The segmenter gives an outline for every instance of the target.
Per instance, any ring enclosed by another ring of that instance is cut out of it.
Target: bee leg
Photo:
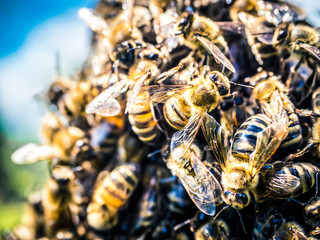
[[[289,89],[290,88],[292,81],[295,79],[296,75],[298,69],[304,61],[305,58],[303,57],[302,56],[296,65],[291,67],[289,73],[289,75],[286,81],[286,85]]]
[[[243,220],[240,212],[238,208],[236,207],[235,209],[239,216],[242,227],[245,234],[247,234],[247,232],[245,228]]]
[[[111,84],[110,83],[110,80],[113,74],[115,73],[117,77],[117,81],[119,82],[120,81],[119,74],[119,62],[121,61],[117,60],[116,60],[112,66],[109,76],[109,77],[107,81],[107,85]]]
[[[311,110],[307,109],[297,109],[295,108],[294,110],[296,114],[303,116],[310,117],[310,116],[319,118],[320,116],[319,114],[315,113]]]
[[[310,143],[304,148],[302,150],[295,153],[291,154],[282,160],[280,161],[283,162],[292,161],[294,159],[302,156],[310,151],[315,144],[316,143],[312,142]]]

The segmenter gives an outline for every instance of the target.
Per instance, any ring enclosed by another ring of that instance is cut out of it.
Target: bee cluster
[[[303,10],[287,2],[254,0],[216,1],[181,1],[177,0],[125,1],[100,0],[95,9],[81,8],[79,15],[93,32],[91,51],[77,77],[69,78],[58,76],[47,91],[46,98],[52,112],[45,117],[41,129],[42,145],[28,144],[17,150],[12,156],[14,163],[25,164],[45,160],[49,161],[51,176],[42,192],[31,196],[21,225],[4,235],[6,239],[273,239],[318,239],[320,235],[320,204],[319,189],[320,93],[318,72],[320,60],[320,32],[306,21]]]

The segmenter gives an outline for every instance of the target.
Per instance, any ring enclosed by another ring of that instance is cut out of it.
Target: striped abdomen
[[[96,151],[101,153],[105,155],[110,155],[114,153],[116,151],[119,137],[120,137],[123,131],[119,128],[118,127],[108,123],[107,121],[103,122],[102,122],[97,126],[93,128],[92,129],[90,142],[93,147]]]
[[[273,175],[277,178],[281,178],[283,174],[290,176],[290,175],[295,177],[300,180],[300,184],[297,189],[293,192],[287,194],[291,197],[295,197],[300,195],[306,192],[311,188],[313,187],[316,181],[316,176],[319,171],[319,168],[310,163],[306,163],[302,162],[304,163],[294,163],[287,166],[285,166],[276,171],[271,175]]]
[[[93,195],[93,201],[97,202],[101,204],[105,204],[109,208],[115,208],[115,209],[119,208],[125,204],[137,185],[139,178],[140,169],[139,165],[135,164],[126,164],[120,166],[116,168],[107,175],[101,182],[97,188]]]
[[[280,153],[282,152],[289,153],[287,152],[291,153],[292,151],[292,149],[297,149],[299,148],[303,138],[302,137],[302,133],[301,128],[297,114],[293,113],[292,112],[289,116],[289,121],[292,121],[288,128],[288,133],[287,137],[283,140],[279,148]]]
[[[257,142],[257,137],[258,133],[262,131],[266,128],[271,124],[271,120],[270,118],[263,114],[257,114],[247,119],[240,127],[236,132],[233,139],[232,148],[232,156],[246,160],[250,159],[249,158],[249,155],[255,150]]]
[[[154,118],[151,109],[150,102],[144,100],[148,99],[148,93],[146,92],[141,92],[136,98],[134,104],[131,108],[129,112],[129,121],[132,126],[132,129],[139,138],[142,141],[146,143],[151,143],[157,140],[157,139],[160,135],[161,132],[157,126],[157,122]]]
[[[257,62],[261,65],[265,67],[269,66],[273,66],[278,62],[278,58],[279,54],[278,49],[271,45],[267,45],[262,43],[258,38],[258,37],[249,33],[246,34],[248,42],[248,43],[251,48],[251,50]]]
[[[187,102],[185,98],[180,98],[172,97],[165,102],[164,109],[164,116],[168,124],[172,127],[179,130],[183,128],[188,122],[190,117],[191,117],[191,110],[190,103]]]

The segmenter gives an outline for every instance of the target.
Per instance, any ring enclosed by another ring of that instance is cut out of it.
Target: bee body
[[[132,108],[131,109],[128,116],[130,124],[132,125],[132,130],[136,133],[140,140],[147,143],[151,143],[155,141],[160,135],[160,131],[158,127],[157,126],[157,122],[154,118],[151,107],[150,103],[145,101],[145,100],[148,96],[147,92],[141,92],[137,97]]]
[[[250,155],[254,150],[257,143],[257,137],[258,133],[262,131],[271,124],[271,120],[269,117],[264,114],[257,114],[247,119],[239,128],[236,132],[233,139],[233,143],[231,149],[232,156],[248,161]]]
[[[101,172],[98,177],[98,178],[92,198],[87,210],[87,216],[88,224],[92,227],[96,229],[101,231],[110,229],[117,224],[117,214],[119,209],[124,206],[136,187],[139,179],[139,174],[140,170],[139,165],[133,164],[126,164],[118,167],[109,173],[107,172]]]

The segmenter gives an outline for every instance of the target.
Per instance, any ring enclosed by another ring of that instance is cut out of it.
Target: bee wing
[[[191,157],[190,161],[192,166],[195,173],[195,176],[188,175],[178,174],[178,176],[190,197],[197,207],[203,212],[208,215],[214,215],[216,211],[215,203],[217,198],[218,200],[221,195],[221,191],[222,192],[220,184],[214,176],[205,166],[196,155],[192,152],[190,156]]]
[[[86,109],[86,113],[89,114],[96,113],[103,116],[114,116],[118,114],[121,110],[121,107],[119,103],[115,98],[120,95],[120,93],[127,89],[130,82],[125,79],[118,82],[109,87],[92,100],[87,106]]]
[[[299,43],[298,45],[305,50],[319,63],[320,63],[320,49],[314,46],[310,45],[306,43]]]
[[[280,122],[276,122],[271,124],[266,128],[262,131],[257,134],[256,147],[254,151],[250,155],[251,169],[251,173],[254,177],[258,173],[263,166],[272,156],[279,147],[281,143],[286,137],[288,133],[288,129],[289,123],[285,125]]]
[[[154,86],[148,86],[142,87],[142,90],[145,90],[149,92],[149,99],[145,99],[148,101],[150,101],[151,100],[153,104],[163,103],[173,96],[178,96],[183,94],[185,90],[194,87],[191,85],[160,85],[162,86],[156,85],[152,85]]]
[[[293,175],[289,174],[275,174],[275,175],[263,182],[267,190],[268,191],[264,192],[264,197],[279,197],[277,198],[290,196],[293,194],[300,188],[301,184],[300,179],[297,177]]]
[[[138,79],[138,80],[135,84],[131,95],[127,101],[127,105],[125,110],[125,114],[129,111],[132,106],[133,103],[140,91],[144,83],[150,76],[150,71],[148,71],[148,72]]]
[[[206,49],[208,51],[212,54],[217,62],[222,64],[235,74],[235,69],[233,65],[229,60],[221,51],[217,46],[208,40],[204,37],[199,35],[196,35],[197,39],[201,42]]]
[[[186,152],[190,147],[201,125],[204,115],[203,113],[198,113],[191,117],[188,122],[186,126],[181,130],[173,134],[170,145],[170,149],[171,155],[173,159],[179,159],[184,156]]]
[[[223,22],[215,22],[215,23],[220,29],[233,32],[239,34],[245,35],[245,26],[242,22],[236,21],[227,21]]]
[[[238,16],[239,16],[240,21],[245,25],[245,29],[252,35],[257,35],[258,40],[259,40],[263,43],[268,45],[272,45],[272,40],[274,32],[274,29],[271,28],[266,26],[261,19],[244,12],[240,12]]]
[[[213,117],[206,113],[205,113],[202,125],[201,127],[208,144],[213,152],[221,167],[224,167],[227,160],[227,152],[229,148],[228,144],[228,140],[226,132],[221,126]]]
[[[53,160],[53,159],[58,157],[58,153],[55,148],[48,146],[40,146],[33,143],[30,143],[23,146],[18,149],[11,155],[11,159],[14,163],[19,164],[30,164],[35,163],[42,160]]]
[[[104,34],[105,35],[108,28],[106,21],[92,9],[86,8],[80,8],[79,12],[78,10],[78,15],[80,19],[82,19],[85,23],[91,30],[100,34]]]

